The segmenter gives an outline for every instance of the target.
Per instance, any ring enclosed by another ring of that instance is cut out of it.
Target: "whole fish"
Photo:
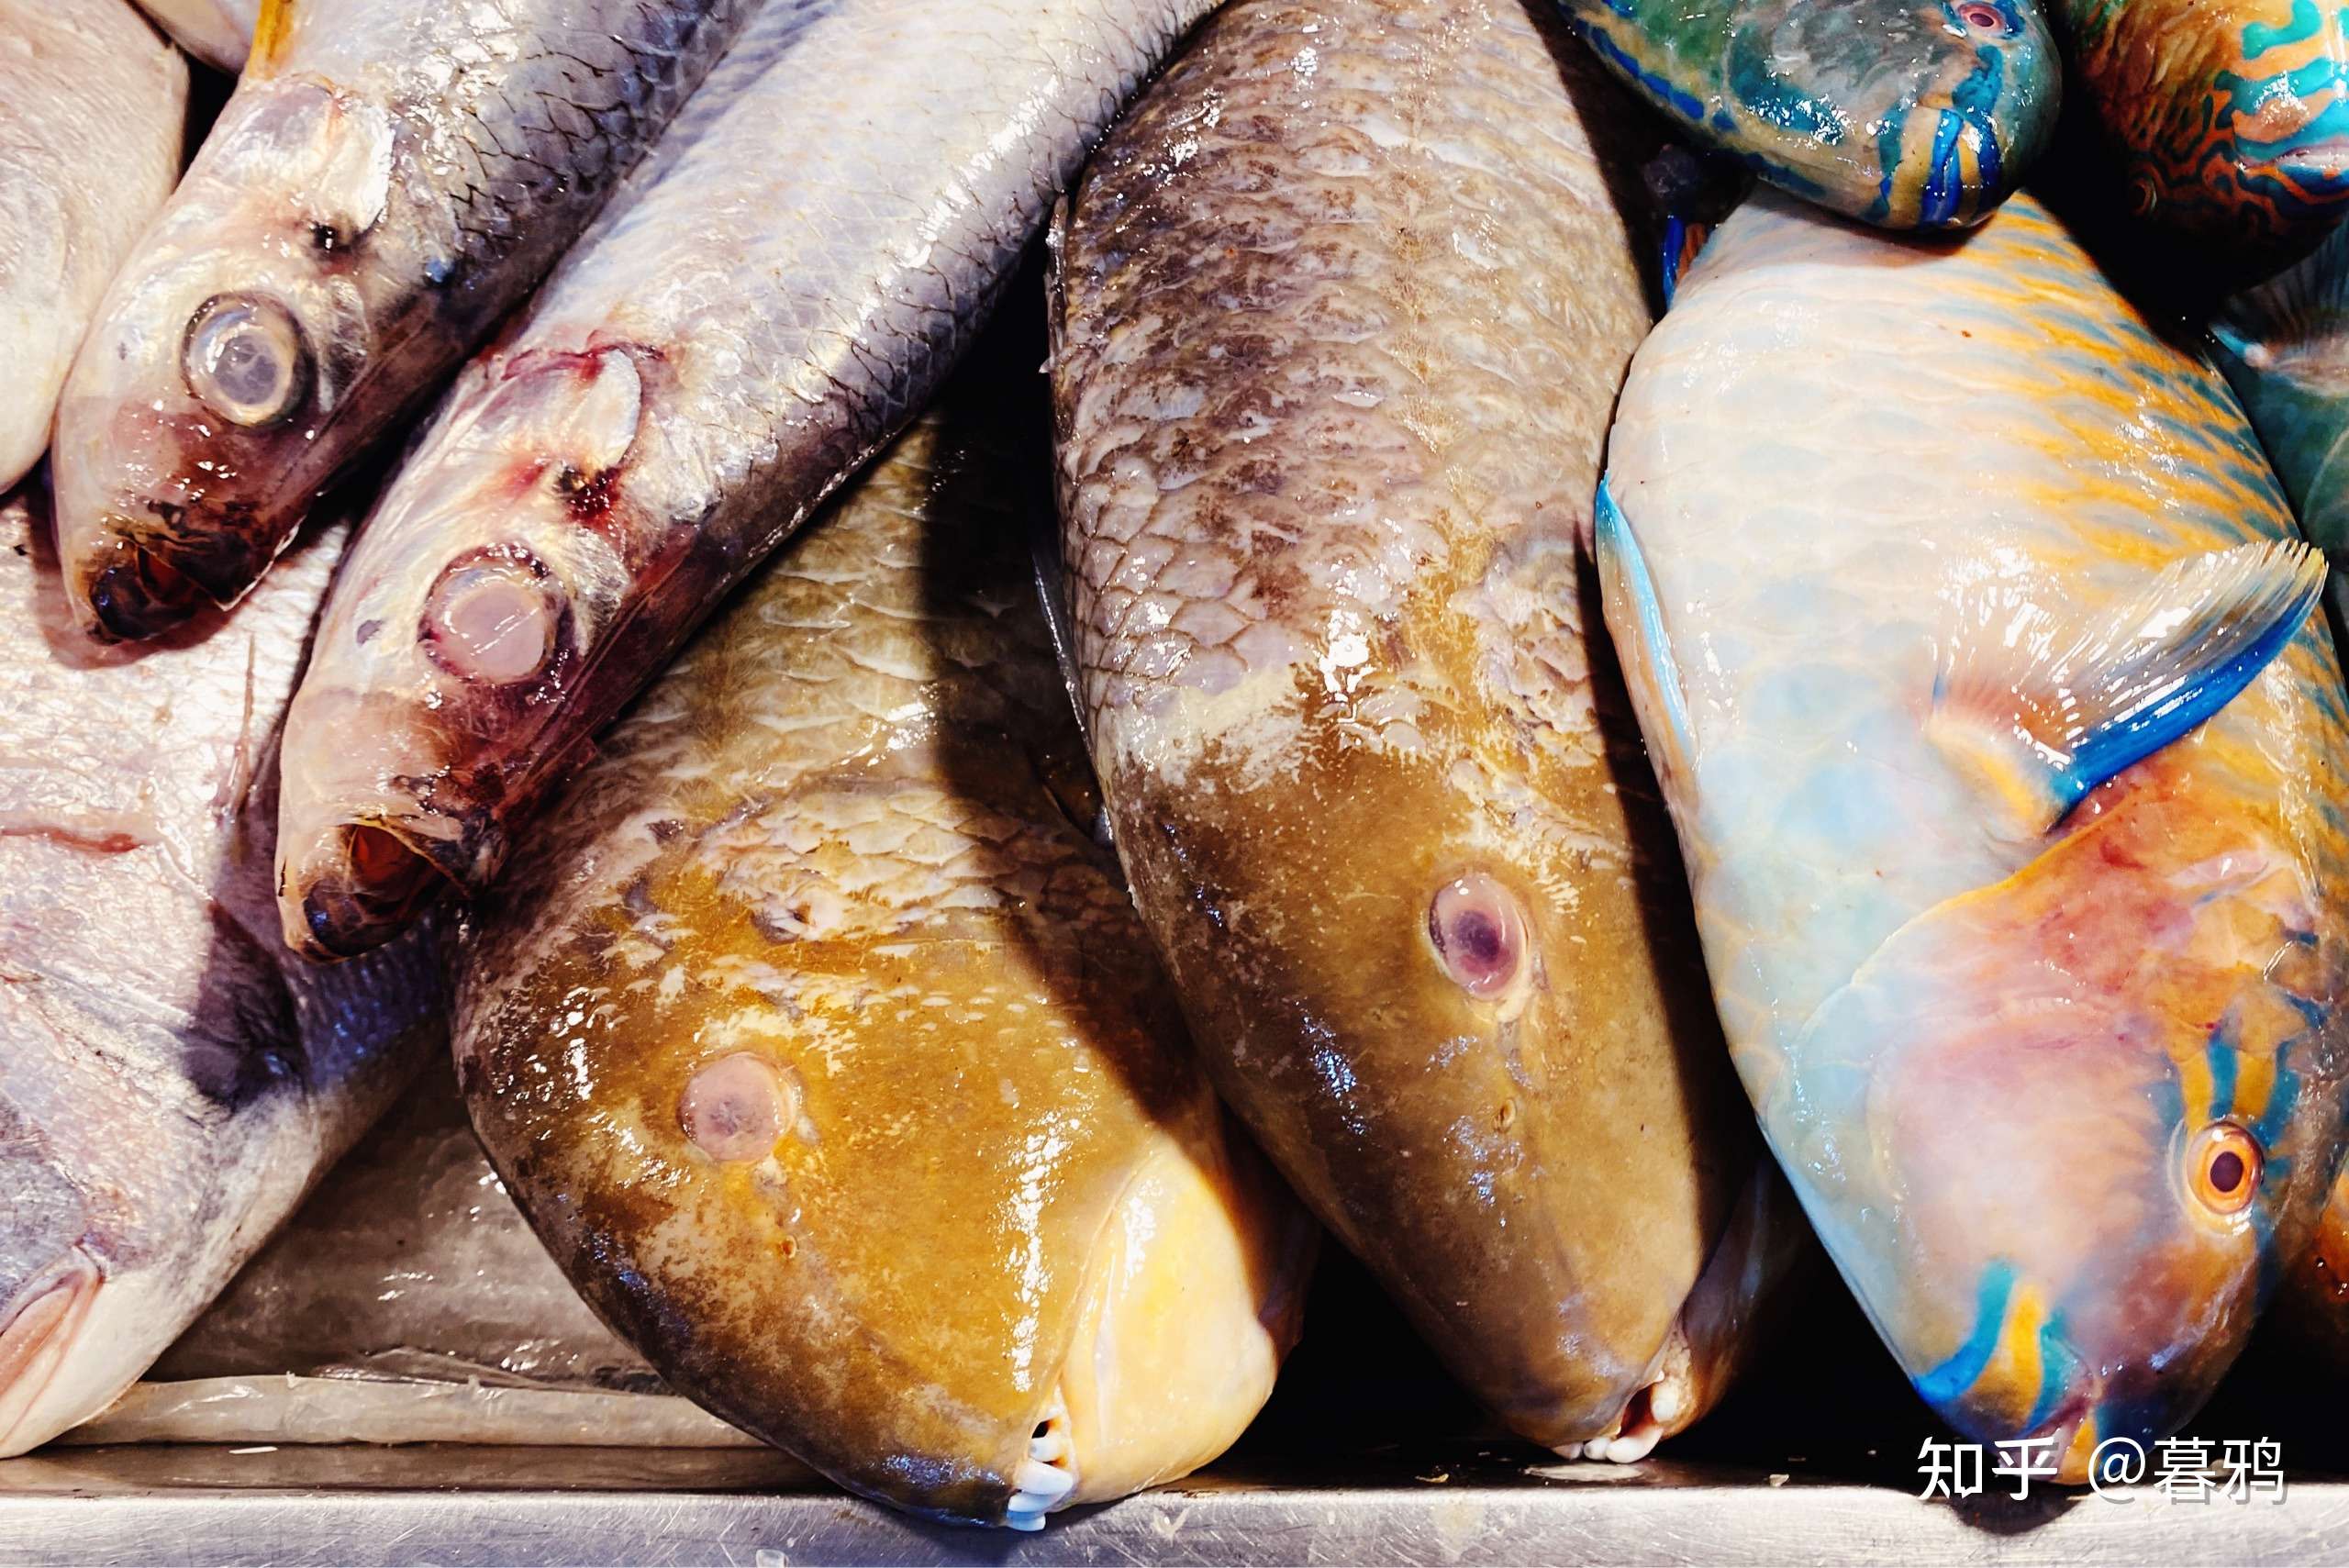
[[[141,652],[92,648],[69,623],[45,517],[22,493],[0,513],[0,1454],[18,1453],[105,1407],[189,1324],[443,1038],[436,971],[420,937],[355,966],[317,970],[284,952],[270,919],[272,794],[268,752],[344,529],[330,530],[297,551],[233,625],[204,624]]]
[[[756,0],[495,0],[453,7],[411,0],[268,0],[252,60],[176,193],[112,284],[69,378],[60,407],[53,464],[67,584],[86,631],[103,639],[148,638],[244,594],[292,539],[316,497],[401,421],[543,275],[699,81]]]
[[[211,66],[232,74],[243,71],[263,0],[139,0],[139,6],[187,51]]]
[[[1942,228],[1978,223],[2012,192],[2054,135],[2060,98],[2062,63],[2032,0],[1558,0],[1598,56],[1697,140],[1735,156],[1770,183],[1841,213],[1892,228]]]
[[[968,378],[700,639],[612,735],[507,880],[467,951],[457,1038],[461,1079],[490,1154],[573,1283],[684,1393],[865,1495],[949,1519],[1038,1529],[1050,1508],[1119,1496],[1214,1458],[1253,1418],[1297,1330],[1311,1228],[1222,1119],[1106,852],[1094,842],[1082,745],[1050,653],[1019,512],[1031,487],[1007,414],[1000,373]]]
[[[58,395],[79,342],[115,270],[171,189],[179,171],[188,90],[186,63],[125,0],[0,0],[0,337],[8,346],[10,374],[0,406],[0,495],[12,489],[47,449]]]
[[[2279,274],[2231,298],[2211,323],[2220,363],[2235,387],[2284,487],[2303,531],[2339,567],[2349,566],[2349,228],[2337,228],[2312,253]]]
[[[1255,0],[1225,7],[1102,148],[1062,225],[1052,371],[1079,692],[1128,876],[1220,1087],[1306,1201],[1374,1270],[1472,1392],[1523,1435],[1572,1454],[1631,1460],[1695,1419],[1717,1394],[1800,1223],[1771,1179],[1722,1054],[1665,821],[1620,682],[1584,603],[1590,496],[1615,388],[1651,317],[1631,234],[1615,199],[1659,134],[1537,0]]]
[[[1118,107],[1208,0],[1078,0],[1066,4],[848,0],[829,6],[772,6],[632,187],[537,297],[528,319],[469,369],[378,510],[338,588],[287,737],[283,885],[287,939],[320,954],[359,951],[399,929],[440,883],[480,887],[546,790],[733,584],[925,403],[986,315],[1058,188]]]
[[[2349,22],[2341,7],[2310,0],[2054,0],[2051,6],[2082,87],[2123,160],[2130,204],[2139,215],[2207,238],[2232,251],[2313,234],[2342,220],[2349,196]]]
[[[2322,581],[2235,401],[2208,362],[2159,337],[2042,206],[2020,196],[1964,244],[1895,243],[1765,195],[1717,230],[1631,370],[1610,439],[1598,527],[1608,614],[1680,834],[1722,1018],[1761,1123],[1827,1248],[1923,1397],[1969,1437],[2035,1440],[2040,1459],[2076,1482],[2107,1440],[2150,1440],[2188,1418],[2234,1356],[2283,1267],[2306,1242],[2341,1148],[2349,856],[2342,809],[2349,720],[2331,636],[2311,611]]]

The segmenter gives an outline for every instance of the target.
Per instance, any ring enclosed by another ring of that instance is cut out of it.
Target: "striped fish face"
[[[2236,0],[2215,6],[2192,0],[2071,0],[2081,73],[2108,127],[2125,150],[2132,203],[2141,214],[2221,239],[2281,239],[2337,220],[2349,195],[2349,8],[2332,0]]]
[[[1795,1073],[1834,1124],[1858,1133],[1829,1182],[1840,1256],[1920,1393],[1956,1428],[1986,1439],[2048,1436],[2076,1473],[2098,1440],[2124,1434],[2147,1442],[2189,1417],[2232,1359],[2321,1198],[2334,1126],[2322,1096],[2302,1091],[2338,1073],[2325,1032],[2332,986],[2317,954],[2315,902],[2288,843],[2256,810],[2229,810],[2188,768],[2155,761],[2059,842],[2008,879],[1930,911],[1893,938],[1822,1010],[1791,1052]],[[1874,1059],[1873,1071],[1854,1081],[1847,1065]]]

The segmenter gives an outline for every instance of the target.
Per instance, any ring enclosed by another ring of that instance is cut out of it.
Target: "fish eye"
[[[2018,23],[2009,13],[1989,0],[1961,0],[1952,7],[1952,13],[1962,25],[1970,29],[2000,37],[2011,36],[2019,30]]]
[[[183,373],[190,393],[213,412],[239,427],[257,428],[276,423],[290,415],[300,402],[309,358],[301,328],[289,311],[275,302],[250,295],[221,294],[206,302],[192,317],[183,349]]]
[[[2235,1122],[2221,1120],[2205,1127],[2189,1144],[2187,1155],[2187,1184],[2198,1202],[2216,1215],[2232,1217],[2248,1207],[2258,1190],[2264,1168],[2264,1156],[2256,1139]]]
[[[1496,879],[1481,872],[1470,872],[1441,886],[1430,903],[1427,933],[1438,961],[1449,976],[1471,995],[1484,1000],[1508,991],[1526,965],[1528,942],[1526,918],[1517,898]]]

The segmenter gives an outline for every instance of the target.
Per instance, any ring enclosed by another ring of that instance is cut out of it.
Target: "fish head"
[[[379,105],[307,79],[289,78],[241,86],[175,195],[108,293],[61,396],[54,457],[61,545],[72,595],[89,631],[104,639],[143,639],[242,595],[291,539],[311,502],[353,454],[347,432],[363,424],[373,374],[437,291],[424,280],[453,281],[433,258],[411,253],[417,225],[387,220],[403,203],[394,118]]]
[[[2061,60],[2037,8],[2026,0],[1898,0],[1862,6],[1822,6],[1784,0],[1753,9],[1731,51],[1731,85],[1741,97],[1781,124],[1800,128],[1882,177],[1882,210],[1867,216],[1903,227],[1952,228],[1980,222],[2012,189],[2052,138],[2061,87]]]
[[[1862,1176],[1822,1231],[1922,1396],[1957,1429],[1982,1440],[2035,1440],[2065,1480],[2084,1479],[2099,1444],[2124,1438],[2149,1444],[2189,1418],[2232,1362],[2320,1206],[2340,1130],[2324,1085],[2340,1075],[2310,901],[2287,854],[2233,813],[2195,814],[2174,802],[2131,805],[2064,840],[2008,880],[1930,912],[1891,940],[1816,1021],[1809,1045],[1815,1069],[1867,1051],[1876,1068],[1840,1092],[1832,1071],[1811,1077],[1829,1121],[1861,1133],[1822,1162]]]
[[[477,888],[502,859],[506,815],[529,794],[550,715],[578,716],[581,704],[558,702],[584,673],[592,631],[615,618],[642,563],[629,559],[619,509],[651,361],[632,345],[593,344],[575,351],[536,350],[477,364],[378,509],[351,559],[317,636],[311,672],[295,703],[295,733],[332,737],[332,749],[291,757],[282,795],[281,895],[287,942],[316,956],[351,956],[405,928],[417,905],[445,884]],[[420,557],[404,542],[418,537],[452,542],[448,552]]]
[[[2083,75],[2123,151],[2129,202],[2138,213],[2236,244],[2310,232],[2337,218],[2349,195],[2349,35],[2339,9],[2288,0],[2254,0],[2212,8],[2178,0],[2111,7],[2083,37]]]

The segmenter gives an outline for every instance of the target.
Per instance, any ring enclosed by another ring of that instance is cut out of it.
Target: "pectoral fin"
[[[1606,620],[1615,641],[1652,759],[1668,790],[1675,778],[1686,779],[1694,740],[1679,675],[1653,583],[1636,539],[1603,478],[1597,491],[1594,506],[1596,549]]]
[[[2302,540],[2255,541],[2174,562],[2139,592],[2076,632],[2056,613],[2006,595],[1968,615],[1937,681],[1927,736],[1978,789],[1996,830],[2017,840],[2045,834],[2095,787],[2178,739],[2225,706],[2285,648],[2317,601],[2324,582],[2324,558]]]

